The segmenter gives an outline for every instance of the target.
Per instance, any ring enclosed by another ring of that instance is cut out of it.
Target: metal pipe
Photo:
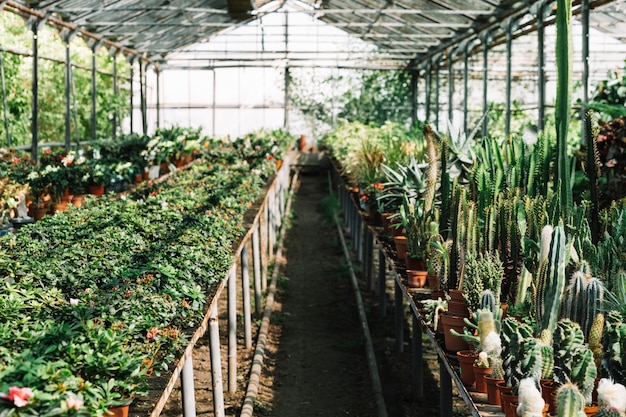
[[[248,384],[241,412],[239,417],[252,417],[254,410],[254,404],[258,391],[263,364],[268,333],[277,285],[277,281],[280,270],[278,261],[273,270],[262,320],[258,335],[257,343],[248,380]],[[279,238],[279,243],[276,255],[277,259],[282,259],[282,245],[286,230],[282,229]],[[293,175],[291,189],[293,189],[298,179],[298,174]],[[288,195],[285,207],[287,211],[291,205],[291,199]]]
[[[425,94],[426,94],[425,101],[425,121],[429,121],[430,114],[431,96],[431,90],[432,88],[431,83],[431,79],[432,63],[429,61],[426,68],[425,81],[426,79]]]
[[[373,263],[374,252],[373,248],[374,244],[374,237],[370,229],[366,227],[366,242],[365,265],[365,271],[369,290],[372,291],[375,289],[375,283],[373,269]]]
[[[182,404],[183,408],[183,417],[196,417],[196,408],[194,392],[195,392],[194,383],[194,376],[192,356],[191,355],[187,357],[183,366],[181,377]]]
[[[439,124],[440,102],[440,71],[441,67],[440,66],[441,62],[439,56],[436,60],[435,84],[435,125],[438,130],[439,128]]]
[[[113,66],[113,76],[112,80],[113,86],[113,94],[117,99],[118,93],[118,85],[117,62],[117,53],[112,54]],[[115,139],[117,135],[118,115],[118,110],[116,105],[113,109],[112,128],[112,138]]]
[[[417,113],[418,109],[417,104],[417,98],[418,72],[417,70],[411,70],[411,82],[410,86],[411,100],[411,116],[412,126],[416,126],[418,119]]]
[[[129,60],[130,66],[130,78],[129,82],[130,86],[130,134],[134,134],[134,91],[133,87],[134,81],[134,59],[131,58],[131,60]]]
[[[488,32],[484,32],[482,37],[483,49],[483,115],[486,115],[488,111],[488,103],[487,99],[488,83],[488,50],[489,36]],[[488,117],[483,117],[482,126],[482,136],[485,137],[488,135]]]
[[[229,273],[228,280],[228,389],[230,393],[235,393],[237,390],[237,310],[237,292],[236,269],[233,265]]]
[[[453,53],[449,51],[447,60],[448,66],[448,120],[451,124],[453,120],[453,100],[454,86],[453,63]]]
[[[269,241],[268,236],[269,211],[267,202],[264,206],[264,213],[263,217],[264,221],[261,226],[260,223],[261,231],[261,237],[263,258],[262,279],[262,290],[265,291],[267,287],[267,279],[268,267],[270,260],[270,252],[268,242]]]
[[[545,70],[545,55],[544,51],[545,29],[545,12],[546,6],[543,2],[538,5],[537,20],[538,55],[538,119],[537,124],[539,132],[543,130],[545,125],[545,103],[546,99],[545,86],[546,85],[545,78],[546,77]]]
[[[161,121],[160,118],[160,105],[161,107],[160,98],[160,90],[161,76],[160,78],[161,72],[157,69],[155,69],[156,81],[156,129],[160,128]]]
[[[581,0],[581,8],[582,38],[582,57],[583,69],[582,73],[583,103],[589,103],[589,41],[590,11],[589,0]],[[581,123],[581,145],[585,146],[589,145],[587,141],[586,123]],[[586,105],[582,105],[580,111],[580,116],[581,120],[585,120],[588,109]]]
[[[262,294],[261,277],[261,259],[259,245],[259,239],[258,224],[253,225],[252,241],[253,263],[254,296],[255,294],[255,313],[259,316],[261,313],[261,298]]]
[[[91,137],[94,142],[97,138],[97,116],[96,112],[97,106],[96,102],[97,100],[96,71],[97,71],[96,50],[100,43],[95,43],[92,47],[92,60],[91,83]]]
[[[386,259],[385,252],[380,244],[378,254],[379,263],[378,276],[378,286],[379,308],[379,315],[382,317],[386,317]]]
[[[351,284],[357,303],[360,321],[365,340],[366,353],[369,372],[375,399],[378,417],[386,417],[387,415],[383,392],[377,365],[372,341],[365,310],[358,283],[350,258],[351,258],[346,244],[344,236],[336,216],[334,220],[338,231],[343,251],[349,267]]]
[[[6,89],[4,67],[4,59],[3,57],[4,53],[4,49],[0,48],[0,76],[2,92],[3,110],[4,121],[5,129],[5,134],[7,142],[7,146],[11,147],[10,125],[9,127],[8,109]]]
[[[464,49],[463,56],[464,63],[463,76],[463,129],[466,135],[469,133],[468,130],[468,93],[469,65],[468,61],[469,57],[469,44],[466,44]]]
[[[31,150],[33,161],[37,164],[39,163],[38,146],[39,142],[38,131],[39,98],[38,71],[38,33],[39,19],[36,19],[32,25],[33,37],[33,57],[32,80],[32,107],[31,130],[32,137],[31,144]]]
[[[413,384],[415,391],[415,395],[417,399],[422,399],[424,396],[424,390],[423,371],[424,373],[423,358],[422,331],[419,322],[419,320],[415,314],[412,314],[412,351],[413,373]]]
[[[211,366],[212,386],[214,409],[214,413],[216,417],[225,417],[222,370],[221,355],[218,316],[217,306],[213,306],[209,320],[209,345]]]
[[[65,107],[65,147],[66,151],[69,151],[71,143],[71,102],[70,104],[71,96],[71,65],[70,44],[68,40],[65,44],[65,83],[64,87]]]
[[[404,317],[403,298],[403,294],[402,289],[398,280],[394,280],[394,316],[396,343],[396,353],[403,353],[404,349]]]
[[[250,297],[249,263],[248,258],[248,248],[246,243],[242,246],[241,257],[242,289],[243,314],[244,324],[244,336],[245,348],[248,349],[252,348],[251,314]]]
[[[147,133],[147,116],[146,111],[147,113],[146,102],[146,75],[145,66],[140,60],[139,64],[140,76],[139,82],[140,80],[140,105],[142,125],[142,132],[145,136]]]
[[[514,26],[514,21],[512,20],[506,23],[506,81],[505,102],[505,137],[509,137],[511,126],[511,100],[512,78],[512,33]]]
[[[216,118],[216,73],[215,69],[212,70],[213,74],[213,80],[212,101],[212,134],[214,138],[216,135],[216,123],[217,125]]]

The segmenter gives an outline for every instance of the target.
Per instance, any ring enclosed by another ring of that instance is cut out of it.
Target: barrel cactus
[[[556,394],[557,413],[557,417],[586,417],[586,414],[584,410],[585,405],[585,401],[584,397],[575,384],[569,383],[564,383],[558,390]]]
[[[614,408],[609,406],[601,406],[603,407],[599,407],[598,411],[594,414],[594,417],[621,417],[625,416],[621,412]]]

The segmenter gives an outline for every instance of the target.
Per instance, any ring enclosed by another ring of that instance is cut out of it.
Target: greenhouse
[[[184,1],[0,0],[0,417],[67,416],[385,416],[626,417],[626,118],[626,2],[622,0],[433,1],[325,0]]]

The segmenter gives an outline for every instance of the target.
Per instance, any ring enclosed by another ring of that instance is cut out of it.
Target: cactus
[[[518,393],[519,398],[518,399],[519,404],[516,411],[517,416],[524,417],[543,417],[543,410],[545,402],[537,385],[535,380],[531,378],[525,378],[520,381]]]
[[[583,396],[576,385],[569,383],[564,383],[558,390],[556,394],[557,416],[560,417],[586,417],[586,413],[584,411],[585,401]]]
[[[594,417],[623,417],[623,414],[621,413],[616,409],[612,407],[608,406],[601,406],[603,407],[599,407],[598,411],[594,414]]]
[[[598,313],[602,310],[605,290],[602,281],[594,277],[589,280],[584,290],[584,300],[587,300],[584,304],[582,321],[580,323],[585,336],[586,336],[586,340],[589,340],[589,335],[594,321]]]
[[[588,272],[588,264],[584,261],[572,275],[564,294],[562,306],[562,316],[580,324],[582,324],[584,306],[587,300],[584,299],[584,293],[588,280],[592,278],[589,270]]]
[[[604,327],[605,322],[605,318],[603,313],[597,313],[590,330],[588,337],[588,343],[589,347],[593,353],[594,359],[595,364],[597,369],[600,369],[601,365],[602,358],[604,354],[602,343],[602,338]]]
[[[606,407],[610,407],[622,413],[626,413],[626,387],[623,385],[618,383],[614,383],[609,379],[603,378],[598,382],[597,391],[598,405]]]
[[[496,308],[496,302],[494,293],[490,290],[484,290],[481,295],[480,302],[480,309],[485,310],[485,309],[491,311],[492,313],[495,312]]]
[[[586,403],[590,405],[594,381],[597,375],[597,370],[593,357],[593,353],[584,343],[584,336],[579,324],[567,319],[562,319],[558,323],[553,336],[554,342],[554,379],[557,384],[563,384],[567,382],[571,382],[576,384],[584,396]]]
[[[624,371],[623,364],[626,363],[626,325],[623,321],[622,315],[617,311],[610,311],[605,314],[605,329],[603,343],[605,353],[602,362],[602,373],[618,383],[626,384],[626,372]]]
[[[540,263],[535,296],[535,301],[536,315],[539,331],[546,329],[552,333],[555,329],[558,318],[561,301],[565,285],[566,245],[566,239],[562,220],[557,227],[547,226],[544,227],[541,234],[540,255]]]
[[[533,330],[531,326],[527,324],[518,322],[511,318],[507,318],[503,320],[501,334],[503,350],[503,360],[504,378],[508,385],[513,387],[515,393],[521,379],[529,377],[537,381],[539,380],[541,373],[541,366],[540,345],[537,339],[533,338]]]
[[[542,343],[540,349],[542,361],[541,364],[541,379],[552,379],[554,372],[554,351],[552,346],[548,345]]]

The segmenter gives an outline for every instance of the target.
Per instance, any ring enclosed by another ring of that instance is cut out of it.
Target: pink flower
[[[16,407],[22,407],[28,404],[28,399],[33,396],[33,391],[29,388],[21,388],[14,386],[9,388],[9,394],[0,393],[0,398],[13,402]]]
[[[151,329],[147,332],[146,338],[147,336],[147,339],[151,339],[155,337],[161,331],[157,328],[155,327]]]
[[[19,162],[19,158],[14,156],[12,160],[14,162],[12,163],[17,163]]]
[[[83,403],[83,401],[79,398],[74,396],[70,396],[66,401],[66,405],[68,409],[73,409],[78,410],[82,407]]]

